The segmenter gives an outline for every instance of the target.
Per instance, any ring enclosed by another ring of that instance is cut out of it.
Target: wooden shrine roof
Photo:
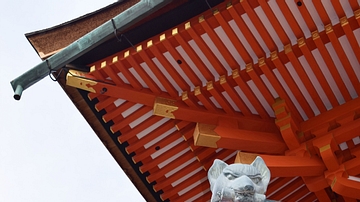
[[[67,77],[66,85],[78,88],[86,103],[79,104],[89,106],[105,130],[101,134],[110,137],[135,171],[132,175],[137,175],[155,199],[167,201],[208,201],[211,196],[207,179],[207,170],[215,159],[222,159],[228,163],[243,162],[254,154],[262,156],[272,172],[272,178],[266,194],[269,199],[284,201],[320,201],[325,200],[352,201],[360,198],[359,192],[360,158],[359,118],[360,112],[360,65],[359,39],[360,13],[358,1],[288,1],[262,0],[252,1],[243,0],[239,1],[225,1],[171,28],[137,43],[129,42],[132,46],[90,63],[91,69],[89,73],[70,70]]]

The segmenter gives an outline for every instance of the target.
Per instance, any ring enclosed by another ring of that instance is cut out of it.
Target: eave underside
[[[346,6],[331,2],[324,7],[321,3],[279,4],[274,1],[265,2],[260,0],[235,2],[231,5],[223,3],[183,23],[121,51],[90,64],[93,68],[90,73],[68,73],[69,85],[88,91],[84,98],[98,119],[95,125],[102,124],[106,131],[107,138],[114,140],[142,181],[157,199],[176,201],[202,201],[211,197],[206,172],[215,158],[222,159],[228,163],[234,163],[235,157],[243,154],[239,150],[261,156],[268,161],[274,174],[267,193],[269,199],[289,201],[339,200],[350,201],[357,198],[356,183],[348,180],[349,176],[359,178],[359,173],[359,119],[360,67],[359,36],[360,12],[357,2],[350,1]],[[275,155],[296,163],[285,164],[287,173],[277,167]],[[345,186],[350,191],[333,194]],[[202,124],[206,126],[205,130],[199,129]],[[276,15],[281,10],[283,17]],[[247,145],[238,146],[247,140]],[[301,167],[299,162],[308,162]],[[265,148],[260,145],[271,145]]]

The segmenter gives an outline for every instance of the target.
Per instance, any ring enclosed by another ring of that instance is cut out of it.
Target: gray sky
[[[114,0],[95,1],[91,0],[64,0],[60,1],[48,0],[35,0],[29,1],[21,0],[19,1],[2,1],[0,8],[0,60],[1,64],[0,73],[0,94],[1,98],[0,129],[0,201],[9,202],[28,201],[26,202],[85,201],[95,202],[104,201],[145,201],[140,195],[115,161],[57,83],[47,77],[23,92],[21,101],[14,101],[10,81],[41,62],[35,51],[23,34],[53,26],[80,16],[112,3]]]

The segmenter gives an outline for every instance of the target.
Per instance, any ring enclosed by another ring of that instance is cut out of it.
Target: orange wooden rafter
[[[307,186],[303,186],[303,187],[297,190],[293,193],[284,199],[287,201],[299,201],[299,199],[300,199],[307,194],[309,194],[309,190],[305,187]]]
[[[133,51],[132,51],[129,50],[124,53],[124,60],[128,62],[135,70],[143,80],[149,88],[150,90],[156,94],[160,94],[161,91],[159,87],[149,75],[140,65],[141,62],[140,62],[136,60],[135,59]],[[132,55],[132,57],[128,57],[130,56],[131,53]]]
[[[310,80],[307,74],[300,63],[298,59],[294,53],[292,49],[291,44],[289,44],[284,47],[286,56],[287,56],[294,68],[296,72],[301,79],[306,89],[315,103],[320,112],[324,112],[327,111],[324,104],[321,99],[314,86]]]
[[[258,30],[259,33],[264,41],[266,45],[270,51],[278,49],[275,43],[266,29],[253,9],[250,5],[248,1],[249,0],[241,0],[240,3],[244,9],[254,25]],[[255,2],[254,0],[253,3]]]
[[[335,33],[331,24],[329,24],[325,26],[326,33],[328,36],[338,56],[341,60],[340,60],[352,84],[354,88],[358,95],[360,94],[359,80],[358,80],[350,62],[347,56],[344,51],[344,50],[339,41],[338,38]]]
[[[264,97],[268,104],[270,105],[274,102],[274,98],[267,87],[266,87],[264,83],[260,77],[260,75],[258,75],[253,66],[252,63],[248,63],[247,65],[246,63],[246,72],[250,77],[251,79],[255,84]]]
[[[195,199],[194,202],[203,202],[204,197],[206,199],[210,199],[212,195],[212,191],[211,193],[210,189],[207,189],[203,191],[195,195],[196,196],[199,194],[201,195],[199,197],[200,198]],[[203,194],[202,196],[201,193]]]
[[[283,178],[279,178],[274,181],[275,182],[270,183],[267,189],[266,195],[270,198],[272,197],[270,196],[274,194],[279,191],[280,191],[283,186],[283,185],[289,183],[292,179],[293,181],[294,177],[281,177]]]
[[[289,156],[280,156],[260,154],[260,155],[242,152],[238,152],[236,157],[235,162],[236,163],[250,164],[258,155],[263,159],[267,166],[270,170],[272,177],[286,177],[307,176],[315,176],[322,175],[326,169],[325,165],[323,163],[320,158],[314,157]]]
[[[181,195],[177,194],[175,194],[170,197],[169,198],[170,201],[177,201],[177,200],[181,201],[185,201],[189,199],[195,195],[196,194],[208,189],[208,184],[207,179],[203,179],[207,177],[205,175],[205,177],[200,179],[200,176],[196,182],[195,180],[196,185],[195,183],[196,186],[193,185],[195,187],[184,193],[181,193]],[[188,189],[187,187],[183,189]],[[185,191],[181,190],[179,190],[183,192]],[[190,187],[192,184],[189,184]]]
[[[261,132],[248,130],[243,130],[236,128],[224,127],[220,125],[211,125],[200,123],[198,123],[195,129],[194,134],[195,145],[216,148],[223,148],[236,150],[240,150],[259,153],[282,154],[287,148],[281,137],[278,133]]]
[[[152,131],[144,137],[140,138],[141,139],[135,138],[138,140],[126,147],[126,151],[130,154],[130,153],[135,152],[138,154],[153,149],[150,153],[147,153],[149,157],[149,155],[153,152],[155,152],[155,148],[151,147],[146,149],[147,148],[144,148],[146,143],[147,143],[154,139],[154,136],[158,136],[166,132],[174,127],[174,123],[171,121],[169,121]],[[166,142],[170,143],[173,142],[169,140],[173,140],[174,141],[180,137],[179,135],[171,135],[171,134],[167,137],[162,140],[166,139]],[[134,155],[134,160],[137,162],[141,161],[141,160],[140,156],[136,155],[135,157]],[[163,143],[159,142],[155,144],[157,145],[155,146],[159,145],[160,149],[162,146],[166,146],[166,144],[161,144]],[[145,157],[147,157],[146,154]]]
[[[307,132],[313,130],[318,127],[330,122],[336,118],[336,117],[340,117],[360,109],[360,99],[356,97],[356,99],[350,101],[333,109],[321,114],[306,121],[300,123],[300,131]]]
[[[166,193],[167,192],[176,191],[174,192],[179,192],[196,181],[197,180],[193,179],[196,175],[202,175],[206,173],[203,169],[200,163],[197,162],[181,170],[181,172],[176,173],[177,176],[172,176],[161,181],[158,182],[161,182],[155,185],[154,184],[155,190],[162,190]],[[183,177],[195,170],[199,171],[181,182],[177,181],[179,180]],[[192,179],[194,181],[186,182]]]
[[[194,124],[194,125],[189,126],[188,128],[190,129],[187,130],[183,130],[179,132],[182,134],[182,135],[185,141],[188,141],[192,138],[194,129],[194,127],[195,129],[195,123],[191,123],[193,124]]]
[[[340,18],[340,22],[343,30],[344,30],[345,34],[356,57],[359,63],[360,63],[360,48],[353,31],[346,16]]]
[[[147,176],[147,181],[150,182],[156,181],[158,179],[164,176],[165,174],[170,172],[182,165],[183,163],[188,161],[195,157],[194,156],[192,152],[189,151],[182,155],[174,161],[168,164],[161,168],[157,167],[154,168],[149,170],[150,174],[151,175]]]
[[[290,110],[296,118],[293,119],[297,120],[297,122],[301,120],[303,120],[302,119],[299,112],[282,86],[271,70],[267,63],[266,63],[264,58],[260,58],[258,63],[260,68],[264,74],[268,79],[273,86],[276,91],[280,97],[284,99],[284,100],[288,100],[288,106]]]
[[[170,63],[165,57],[163,54],[156,45],[157,44],[161,42],[154,42],[151,40],[147,42],[147,47],[151,52],[159,61],[169,74],[171,77],[177,84],[183,91],[184,89],[184,91],[189,89],[189,87],[182,76],[174,69]]]
[[[148,171],[151,173],[155,172],[160,169],[159,168],[158,165],[162,163],[176,154],[186,149],[188,149],[188,144],[187,146],[186,142],[181,142],[183,143],[178,144],[172,148],[168,151],[164,153],[159,157],[152,160],[148,159],[147,161],[143,162],[143,165],[139,167],[139,170],[143,173],[147,171]],[[193,157],[193,154],[192,155]]]
[[[181,97],[183,102],[188,106],[194,108],[198,108],[201,106],[199,106],[197,98],[194,96],[196,95],[190,94],[186,91],[184,91],[183,93],[182,91]]]
[[[121,116],[121,112],[122,113],[126,110],[135,105],[135,103],[131,102],[126,102],[116,108],[112,110],[106,110],[107,112],[102,118],[105,123],[106,123],[114,119],[119,116]]]
[[[281,191],[277,192],[273,195],[271,197],[272,200],[279,201],[289,201],[284,197],[287,197],[292,192],[300,187],[304,184],[301,178],[298,178],[285,186]]]
[[[227,80],[225,75],[221,75],[223,76],[220,76],[220,84],[225,91],[227,92],[231,99],[235,101],[236,100],[235,104],[239,109],[242,113],[243,115],[248,116],[253,116],[253,115],[249,109],[238,94],[237,94],[232,86],[233,85],[229,83],[232,82]]]
[[[329,186],[326,179],[325,180],[324,174],[322,174],[318,176],[303,176],[302,178],[308,189],[310,191],[315,193],[320,191],[320,192],[322,191]],[[328,195],[327,197],[329,197]]]
[[[180,198],[178,197],[183,195],[184,194],[178,195],[180,194],[178,193],[187,188],[193,184],[198,182],[200,184],[192,189],[197,189],[197,191],[205,190],[201,187],[201,184],[209,183],[205,181],[205,183],[200,183],[199,181],[206,177],[206,173],[205,171],[201,171],[195,175],[194,175],[190,178],[186,180],[177,186],[173,187],[170,187],[166,190],[164,190],[164,193],[160,195],[162,199],[165,199],[173,197],[173,199],[176,198]],[[207,185],[208,187],[208,184]]]
[[[216,155],[216,149],[212,148],[200,147],[198,148],[203,148],[197,152],[195,152],[196,157],[198,160],[198,161],[202,162],[206,162],[206,160],[208,160],[214,156]]]
[[[132,122],[139,118],[140,117],[151,110],[151,108],[147,106],[143,106],[138,110],[133,113],[124,119],[120,121],[114,121],[115,123],[110,128],[110,129],[114,134],[116,131],[120,131],[123,128],[127,126]]]
[[[185,25],[185,29],[186,31],[191,37],[195,42],[200,49],[201,50],[212,65],[214,67],[218,74],[223,75],[227,73],[226,69],[225,68],[218,59],[215,55],[206,44],[205,42],[195,30],[196,29],[191,26],[190,22],[187,22]]]
[[[175,185],[174,183],[186,175],[197,169],[201,168],[203,169],[202,166],[199,162],[194,162],[192,163],[171,176],[163,178],[163,180],[158,179],[160,180],[157,181],[160,182],[153,186],[155,190],[163,190],[168,189],[166,190],[172,189],[184,182],[182,182],[178,184],[177,185],[178,181]],[[174,184],[174,187],[173,186],[172,184]],[[200,170],[199,172],[201,172]]]
[[[117,98],[112,97],[108,97],[102,101],[95,104],[95,108],[98,112],[110,105],[114,103],[117,99]]]
[[[323,188],[322,190],[321,190],[314,192],[315,195],[317,199],[321,202],[326,202],[330,201],[330,199],[327,193]],[[303,199],[304,202],[308,200],[309,200],[307,196],[306,198]]]
[[[234,111],[234,110],[230,104],[227,100],[221,93],[218,87],[211,81],[207,83],[206,88],[208,92],[212,95],[222,108],[227,114],[235,114]]]
[[[298,137],[297,132],[299,128],[298,123],[292,117],[291,113],[284,100],[280,99],[277,99],[273,106],[272,106],[275,112],[276,119],[275,122],[279,128],[283,139],[287,146],[290,150],[298,148],[300,145],[300,141]]]
[[[350,6],[351,6],[353,10],[357,10],[359,8],[359,4],[358,4],[357,0],[349,0]]]
[[[180,131],[188,126],[193,125],[193,123],[192,122],[184,121],[178,121],[177,123],[176,121],[175,127],[178,128],[176,129]]]
[[[360,25],[360,9],[359,9],[355,11],[354,14],[358,24]]]
[[[170,201],[178,201],[176,200],[183,201],[193,201],[192,198],[196,195],[205,191],[208,193],[200,197],[196,200],[193,202],[198,201],[202,202],[204,198],[206,199],[210,199],[211,197],[211,192],[208,187],[208,182],[204,182],[198,186],[200,187],[196,189],[192,189],[181,196],[179,197],[174,197],[170,198]]]
[[[173,100],[169,102],[175,105],[170,107],[177,109],[171,113],[172,110],[168,111],[165,115],[170,117],[173,115],[176,119],[183,120],[191,122],[199,122],[211,124],[216,124],[219,119],[222,118],[237,120],[246,131],[246,127],[257,127],[265,131],[266,130],[272,132],[277,130],[275,125],[272,121],[272,119],[262,120],[258,118],[246,118],[242,116],[236,115],[232,115],[226,114],[220,111],[214,112],[209,112],[205,110],[191,108],[187,107],[185,103],[180,100]],[[93,78],[81,78],[76,76],[68,75],[68,84],[82,89],[91,91],[95,92],[113,97],[119,98],[147,106],[153,107],[157,96],[148,90],[147,89],[137,90],[127,86],[116,86],[109,84],[100,82],[96,82],[89,79]],[[115,132],[120,128],[116,126],[113,132]],[[161,94],[165,97],[169,96],[165,94]],[[170,99],[165,98],[167,103]],[[91,83],[84,83],[85,80]],[[192,116],[188,116],[188,114],[192,114]],[[260,124],[257,126],[255,125]]]
[[[115,56],[114,58],[113,56],[112,63],[109,65],[113,68],[119,69],[117,70],[122,73],[129,82],[131,86],[135,89],[139,90],[143,88],[141,85],[131,73],[124,65],[121,59],[120,61],[118,56]],[[100,78],[98,77],[95,75],[96,78]]]
[[[207,21],[204,17],[205,16],[201,16],[199,19],[199,23],[206,32],[210,38],[216,45],[219,51],[222,55],[232,70],[238,67],[239,65],[234,58],[225,45],[221,40],[219,37],[211,27]],[[222,74],[226,73],[224,72],[225,73],[220,73]]]
[[[311,68],[325,93],[331,104],[333,108],[339,105],[335,96],[333,92],[330,87],[330,86],[322,72],[319,66],[311,52],[306,44],[305,40],[304,38],[300,38],[299,40],[298,38],[298,45],[301,51],[305,57],[309,64],[311,64]]]
[[[178,63],[179,65],[186,75],[195,86],[203,84],[202,83],[200,79],[196,74],[193,69],[189,67],[189,66],[185,61],[184,59],[177,50],[176,50],[174,45],[169,42],[171,41],[167,39],[166,34],[164,34],[160,36],[160,42],[162,43],[157,44],[158,46],[161,44],[168,50],[172,57],[177,61],[181,61],[181,64]]]
[[[196,97],[202,104],[207,110],[215,112],[218,110],[214,103],[209,99],[209,92],[205,91],[207,90],[201,90],[203,89],[199,86],[196,86],[194,90],[194,94]]]
[[[135,136],[138,134],[154,124],[162,119],[163,119],[163,117],[153,116],[148,119],[144,121],[140,124],[136,126],[136,127],[125,133],[122,133],[121,136],[118,137],[118,141],[121,143],[123,143],[127,141],[131,144],[132,143],[137,142],[138,138]]]
[[[249,100],[254,107],[256,111],[257,111],[261,118],[265,119],[269,119],[269,115],[261,104],[259,100],[258,100],[253,92],[241,76],[239,71],[240,70],[236,69],[234,71],[233,69],[232,75],[233,79],[240,88],[242,90]]]
[[[104,61],[101,63],[101,67],[104,71],[111,79],[115,84],[119,85],[124,84],[124,83],[112,68],[106,64],[106,61]]]
[[[226,34],[229,38],[236,49],[242,58],[245,62],[245,63],[249,63],[253,61],[252,60],[249,54],[246,50],[245,48],[238,38],[233,30],[228,23],[224,18],[221,13],[217,9],[214,13],[215,18],[219,23],[220,25],[224,30]]]
[[[258,0],[258,1],[260,5],[270,22],[274,28],[274,29],[282,42],[283,45],[288,44],[290,43],[290,39],[289,39],[280,23],[272,11],[267,1],[265,0]],[[271,51],[273,51],[272,49]]]
[[[277,0],[277,4],[282,12],[285,17],[286,15],[286,19],[297,39],[305,35],[302,31],[300,27],[294,17],[293,14],[288,7],[287,4],[280,0]]]
[[[331,21],[321,1],[313,1],[313,4],[316,10],[316,11],[320,17],[322,21],[324,24],[328,24],[332,22]]]
[[[151,59],[149,55],[147,54],[145,50],[142,50],[142,46],[141,45],[137,47],[137,51],[140,56],[142,59],[149,67],[156,76],[161,82],[164,87],[170,95],[174,97],[178,95],[178,93],[177,91],[165,76],[159,69]]]
[[[251,47],[257,56],[258,58],[266,56],[264,51],[261,47],[259,43],[256,39],[253,34],[247,26],[246,24],[239,14],[237,10],[240,10],[237,8],[242,6],[239,4],[234,5],[228,4],[227,9],[237,25],[239,26],[237,27],[241,27],[241,31],[245,37],[247,41],[251,44]]]
[[[314,31],[313,33],[312,31],[312,38],[315,44],[324,60],[326,65],[330,72],[332,77],[333,77],[335,82],[339,89],[345,101],[347,101],[351,100],[351,97],[348,90],[345,85],[345,84],[340,75],[335,65],[333,60],[325,46],[325,45],[320,36],[318,31]]]
[[[271,59],[274,64],[284,79],[288,86],[291,90],[298,100],[299,104],[300,102],[303,109],[308,118],[310,118],[314,116],[314,113],[311,108],[309,104],[304,97],[304,96],[300,91],[299,87],[298,87],[293,79],[289,73],[281,60],[278,56],[277,52],[275,51],[271,53]]]
[[[310,31],[311,32],[317,29],[316,25],[309,12],[307,8],[306,9],[306,4],[302,1],[300,1],[304,6],[297,6],[298,10],[299,10],[306,24]],[[296,1],[294,0],[294,2],[300,2],[298,1]]]
[[[327,179],[332,183],[328,183],[331,185],[331,189],[335,192],[344,196],[347,197],[355,199],[360,199],[360,183],[359,181],[351,180],[347,177],[349,177],[345,170],[342,172],[338,172],[334,174],[327,177]]]
[[[340,1],[335,0],[331,0],[331,3],[334,9],[339,17],[340,19],[340,16],[344,16],[345,14],[344,9],[343,9],[341,4]]]
[[[182,32],[178,31],[178,28],[174,28],[172,31],[172,35],[185,51],[193,62],[194,62],[195,66],[198,68],[207,80],[214,80],[214,77],[210,71],[205,65],[203,62],[189,44],[185,40],[183,36],[182,35],[186,32]]]

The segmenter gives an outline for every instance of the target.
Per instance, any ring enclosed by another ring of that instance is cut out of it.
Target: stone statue
[[[210,190],[212,191],[212,195],[211,202],[254,202],[267,201],[265,195],[266,190],[269,183],[270,177],[270,171],[265,164],[262,158],[258,156],[250,165],[246,164],[233,164],[229,165],[224,162],[220,160],[216,159],[213,164],[210,168],[208,172],[208,177],[210,184]]]

